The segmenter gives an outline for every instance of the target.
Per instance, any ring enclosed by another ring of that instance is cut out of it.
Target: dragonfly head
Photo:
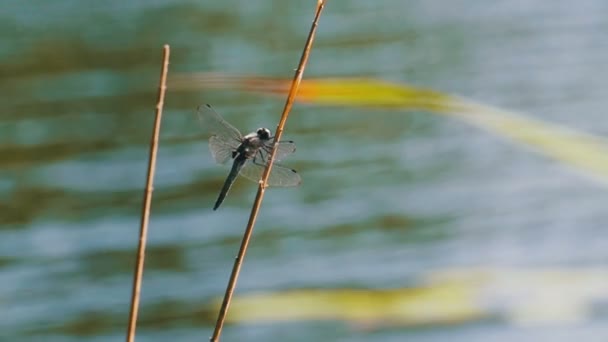
[[[259,139],[262,140],[269,140],[270,138],[271,133],[269,129],[265,128],[258,128],[256,132]]]

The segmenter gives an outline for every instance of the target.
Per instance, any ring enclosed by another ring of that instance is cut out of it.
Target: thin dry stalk
[[[150,144],[148,170],[141,216],[139,239],[133,282],[129,322],[126,341],[130,342],[134,342],[136,329],[144,264],[145,258],[145,251],[153,188],[153,182],[155,171],[156,160],[163,107],[166,89],[166,85],[169,61],[170,49],[169,45],[164,45],[162,64],[154,125],[152,136]]]
[[[311,49],[320,16],[325,4],[325,0],[318,0],[313,22],[291,85],[282,114],[275,133],[275,142],[265,170],[260,181],[256,196],[244,234],[237,257],[236,257],[232,271],[218,316],[214,332],[210,340],[213,342],[219,341],[225,319],[234,291],[240,271],[250,240],[257,217],[267,186],[267,181],[273,165],[278,145],[282,136],[284,127],[296,96]]]

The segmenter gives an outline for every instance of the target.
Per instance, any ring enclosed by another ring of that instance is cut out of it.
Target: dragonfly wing
[[[278,147],[277,152],[275,156],[275,161],[279,161],[284,159],[286,157],[295,152],[296,148],[295,142],[291,141],[280,141]],[[270,143],[265,144],[262,152],[260,153],[264,154],[264,159],[267,160],[272,150],[273,142],[268,142]]]
[[[212,155],[215,161],[220,164],[224,164],[232,158],[233,151],[235,151],[237,146],[236,147],[219,138],[219,137],[214,135],[210,137],[209,142],[209,147]]]
[[[301,177],[295,170],[275,163],[273,165],[271,173],[268,180],[268,185],[275,187],[291,187],[298,186],[301,182]],[[265,168],[265,164],[260,164],[249,161],[241,170],[240,174],[251,181],[258,182],[261,178]]]
[[[240,142],[242,139],[242,135],[237,129],[222,118],[210,105],[206,104],[198,107],[197,111],[202,124],[204,129],[212,135],[216,135],[223,138],[232,139],[236,140]]]
[[[197,112],[203,129],[210,135],[209,144],[211,152],[216,162],[223,164],[232,157],[232,152],[236,150],[241,143],[243,138],[241,134],[238,130],[223,119],[209,104],[198,106]]]

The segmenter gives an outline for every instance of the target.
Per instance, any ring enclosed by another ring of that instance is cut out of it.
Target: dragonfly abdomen
[[[234,161],[230,172],[224,183],[219,195],[213,208],[213,210],[217,210],[217,208],[221,205],[228,193],[231,187],[239,173],[241,169],[246,161],[245,157],[238,156]]]

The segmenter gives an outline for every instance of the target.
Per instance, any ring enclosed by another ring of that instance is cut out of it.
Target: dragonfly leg
[[[261,159],[264,164],[266,164],[266,156],[265,154],[260,152],[261,153],[257,153],[253,159],[253,161],[257,164],[258,159]],[[263,146],[262,148],[264,148]]]
[[[265,166],[267,161],[266,160],[265,155],[261,153],[257,153],[255,157],[252,160],[253,163],[259,166]],[[261,159],[262,163],[260,163],[258,159]]]

